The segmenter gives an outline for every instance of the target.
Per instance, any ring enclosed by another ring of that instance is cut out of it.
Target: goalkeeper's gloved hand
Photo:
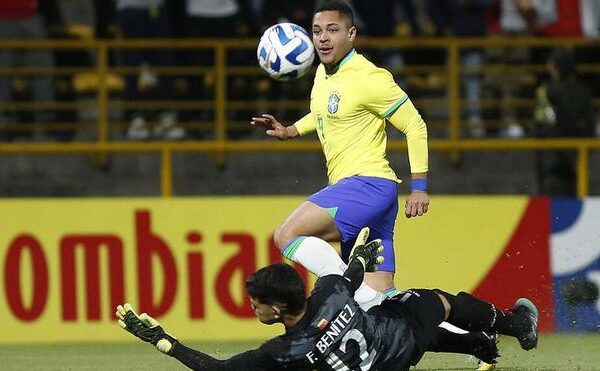
[[[140,339],[144,341],[153,344],[161,353],[169,354],[177,339],[165,332],[159,322],[145,313],[138,315],[129,302],[117,307],[116,315],[118,319],[118,324],[124,329]]]
[[[384,259],[382,256],[376,256],[383,252],[383,247],[380,238],[367,243],[367,241],[370,231],[367,226],[360,231],[350,255],[349,261],[356,260],[360,261],[364,268],[365,272],[375,272],[376,266],[383,263]]]

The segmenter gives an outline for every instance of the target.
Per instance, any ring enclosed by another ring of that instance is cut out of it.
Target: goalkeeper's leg
[[[537,330],[538,312],[536,307],[530,300],[523,298],[518,299],[512,309],[504,311],[467,293],[462,292],[455,296],[440,290],[435,290],[443,301],[448,313],[447,321],[452,324],[469,331],[476,331],[497,332],[501,334],[516,337],[524,350],[529,350],[537,347]]]
[[[433,343],[427,349],[426,351],[452,353],[457,353],[471,355],[476,357],[480,360],[490,364],[496,363],[496,359],[499,355],[497,345],[497,334],[488,334],[484,332],[472,332],[460,333],[452,332],[442,327],[438,327],[436,336]]]

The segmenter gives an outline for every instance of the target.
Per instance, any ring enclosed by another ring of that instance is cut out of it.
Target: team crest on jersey
[[[325,319],[322,319],[317,323],[317,327],[321,330],[322,330],[327,327],[327,326],[329,322]]]
[[[334,114],[338,111],[340,99],[339,93],[333,91],[329,98],[328,107],[328,111],[330,114]]]

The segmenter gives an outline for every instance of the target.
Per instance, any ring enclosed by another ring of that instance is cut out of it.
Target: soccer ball
[[[284,81],[293,80],[299,78],[305,74],[311,66],[314,59],[314,47],[306,30],[296,24],[290,23],[279,23],[268,28],[261,37],[257,50],[257,56],[260,67],[276,80]]]

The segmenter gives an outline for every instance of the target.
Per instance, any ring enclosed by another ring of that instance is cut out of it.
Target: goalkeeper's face
[[[352,25],[349,19],[337,11],[323,11],[315,14],[313,20],[313,42],[321,62],[326,66],[336,64],[353,48],[353,44],[356,34],[356,27]]]
[[[281,322],[280,310],[277,306],[261,303],[258,299],[250,297],[251,306],[255,314],[258,318],[260,322],[270,325],[276,323]]]

